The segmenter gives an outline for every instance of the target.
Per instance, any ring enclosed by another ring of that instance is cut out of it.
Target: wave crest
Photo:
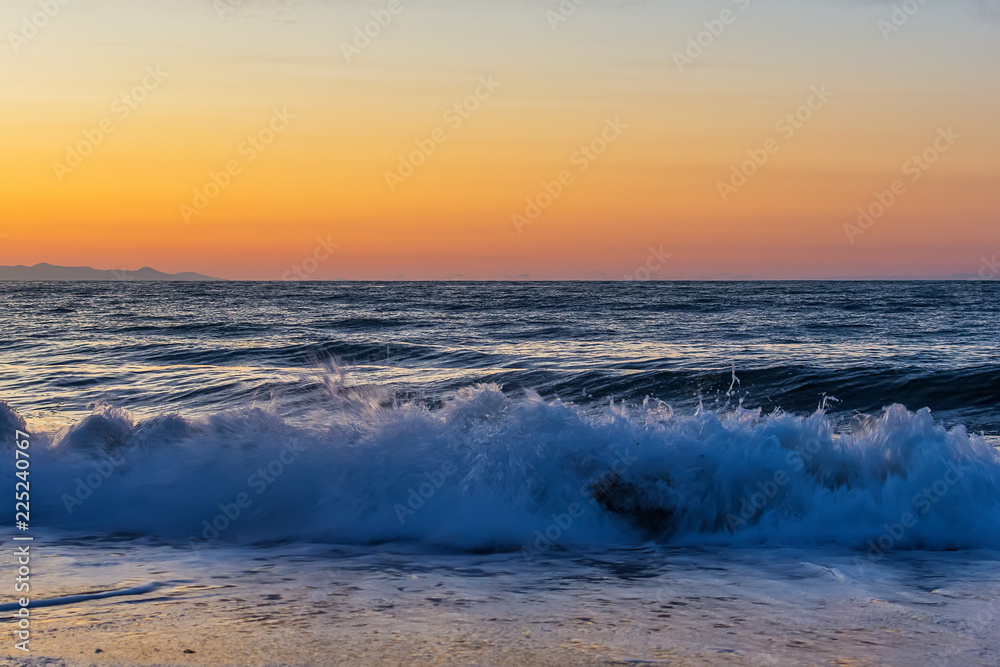
[[[137,421],[130,412],[101,403],[90,416],[32,447],[39,482],[32,488],[36,523],[55,529],[146,534],[193,544],[279,540],[360,543],[408,541],[466,549],[542,549],[637,544],[650,540],[676,544],[743,544],[798,545],[834,543],[863,548],[890,533],[894,547],[930,549],[1000,547],[1000,455],[986,440],[959,427],[945,429],[926,409],[914,412],[895,404],[876,416],[859,417],[842,431],[821,411],[806,416],[741,409],[723,412],[700,409],[681,415],[659,400],[586,408],[526,392],[512,397],[493,384],[464,388],[435,406],[386,400],[385,389],[348,389],[336,377],[328,382],[330,400],[315,407],[306,423],[288,421],[271,408],[254,407],[191,420],[175,413]],[[0,403],[0,422],[21,423],[15,411]]]

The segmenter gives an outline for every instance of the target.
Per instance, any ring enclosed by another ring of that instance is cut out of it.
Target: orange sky
[[[748,1],[650,3],[591,0],[559,18],[557,2],[446,1],[218,0],[240,6],[219,13],[210,0],[68,0],[47,18],[37,0],[6,0],[0,12],[7,44],[0,48],[0,236],[0,264],[55,264],[200,272],[229,278],[276,279],[315,255],[308,277],[354,279],[622,278],[646,264],[652,246],[672,255],[651,277],[690,278],[728,275],[766,278],[977,273],[986,256],[1000,252],[1000,79],[1000,23],[976,2],[928,3],[890,33],[891,3]],[[858,208],[869,208],[898,179],[903,192],[868,229],[857,228]],[[751,155],[768,159],[723,201],[719,186]],[[344,49],[377,16],[387,23],[368,44]],[[523,224],[546,184],[558,195],[530,224]],[[926,150],[937,160],[925,169],[905,163]],[[398,164],[423,145],[412,172]],[[338,245],[329,257],[318,249],[320,238]],[[692,38],[706,45],[682,58]]]

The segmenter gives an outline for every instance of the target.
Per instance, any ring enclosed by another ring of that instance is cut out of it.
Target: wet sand
[[[411,556],[401,552],[320,547],[213,550],[199,555],[177,547],[101,542],[58,543],[39,550],[36,598],[104,591],[157,582],[157,587],[144,593],[34,609],[30,657],[12,649],[12,639],[5,642],[3,664],[16,665],[789,665],[997,665],[1000,577],[989,554],[908,554],[858,570],[849,554],[826,554],[818,564],[803,550],[715,552],[653,549],[545,558],[529,563],[518,554]]]

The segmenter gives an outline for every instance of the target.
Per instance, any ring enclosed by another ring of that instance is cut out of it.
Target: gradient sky
[[[1000,246],[1000,0],[929,0],[897,30],[886,36],[878,21],[892,21],[892,3],[856,0],[585,1],[555,29],[549,24],[559,2],[484,0],[399,0],[402,11],[349,63],[341,49],[389,0],[140,0],[5,0],[0,8],[0,107],[0,264],[54,264],[201,272],[228,278],[277,279],[314,254],[320,238],[339,245],[326,260],[304,264],[318,279],[621,278],[648,264],[638,277],[673,278],[748,276],[763,278],[975,274]],[[392,192],[385,176],[438,127],[448,139]],[[725,202],[717,185],[771,137],[779,149]],[[572,180],[536,220],[518,229],[512,218],[565,170]],[[680,72],[674,56],[727,8],[734,19]],[[845,229],[898,178],[906,191],[861,235]],[[930,148],[947,127],[960,136],[916,182],[904,172],[906,161]],[[182,208],[232,161],[240,170],[203,211],[186,221]],[[807,101],[815,85],[833,93],[789,139],[775,125]],[[455,129],[443,115],[491,76],[500,85]],[[628,126],[582,173],[578,148],[600,137],[610,118]],[[54,166],[107,119],[115,126],[70,173]],[[242,143],[268,126],[276,108],[295,115],[253,159]],[[121,101],[157,66],[167,76],[123,117]],[[35,34],[22,23],[50,2],[60,9]],[[671,255],[661,263],[650,248]]]

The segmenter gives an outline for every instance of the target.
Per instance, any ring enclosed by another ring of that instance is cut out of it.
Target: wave
[[[738,370],[740,393],[766,409],[780,408],[799,413],[814,406],[825,396],[835,397],[839,404],[853,410],[872,411],[882,409],[886,395],[903,404],[933,405],[935,410],[980,411],[985,416],[994,414],[1000,383],[1000,366],[986,365],[949,369],[890,366],[850,366],[826,368],[792,364],[744,369]],[[547,378],[531,378],[538,390],[565,396],[577,396],[583,391],[596,397],[692,396],[726,392],[732,381],[730,370],[665,370],[654,368],[662,361],[652,360],[642,364],[629,363],[608,366],[619,373],[599,371],[553,374]],[[519,379],[501,378],[506,387]]]
[[[585,407],[524,391],[511,395],[490,384],[464,388],[431,405],[394,398],[386,388],[350,388],[342,375],[329,375],[323,400],[316,400],[305,419],[293,423],[268,404],[194,419],[173,412],[139,420],[127,410],[100,403],[88,417],[59,431],[32,434],[32,525],[58,530],[146,535],[198,548],[225,543],[255,543],[278,540],[363,544],[402,541],[466,550],[543,550],[635,545],[644,543],[796,546],[822,544],[911,549],[1000,548],[1000,455],[990,442],[960,426],[946,429],[925,409],[914,412],[896,404],[875,415],[859,415],[845,427],[821,411],[804,415],[742,409],[677,411],[658,400]],[[0,403],[0,429],[30,428],[12,407]],[[2,474],[13,488],[13,456],[6,456]],[[12,522],[12,507],[3,507],[5,521]]]

